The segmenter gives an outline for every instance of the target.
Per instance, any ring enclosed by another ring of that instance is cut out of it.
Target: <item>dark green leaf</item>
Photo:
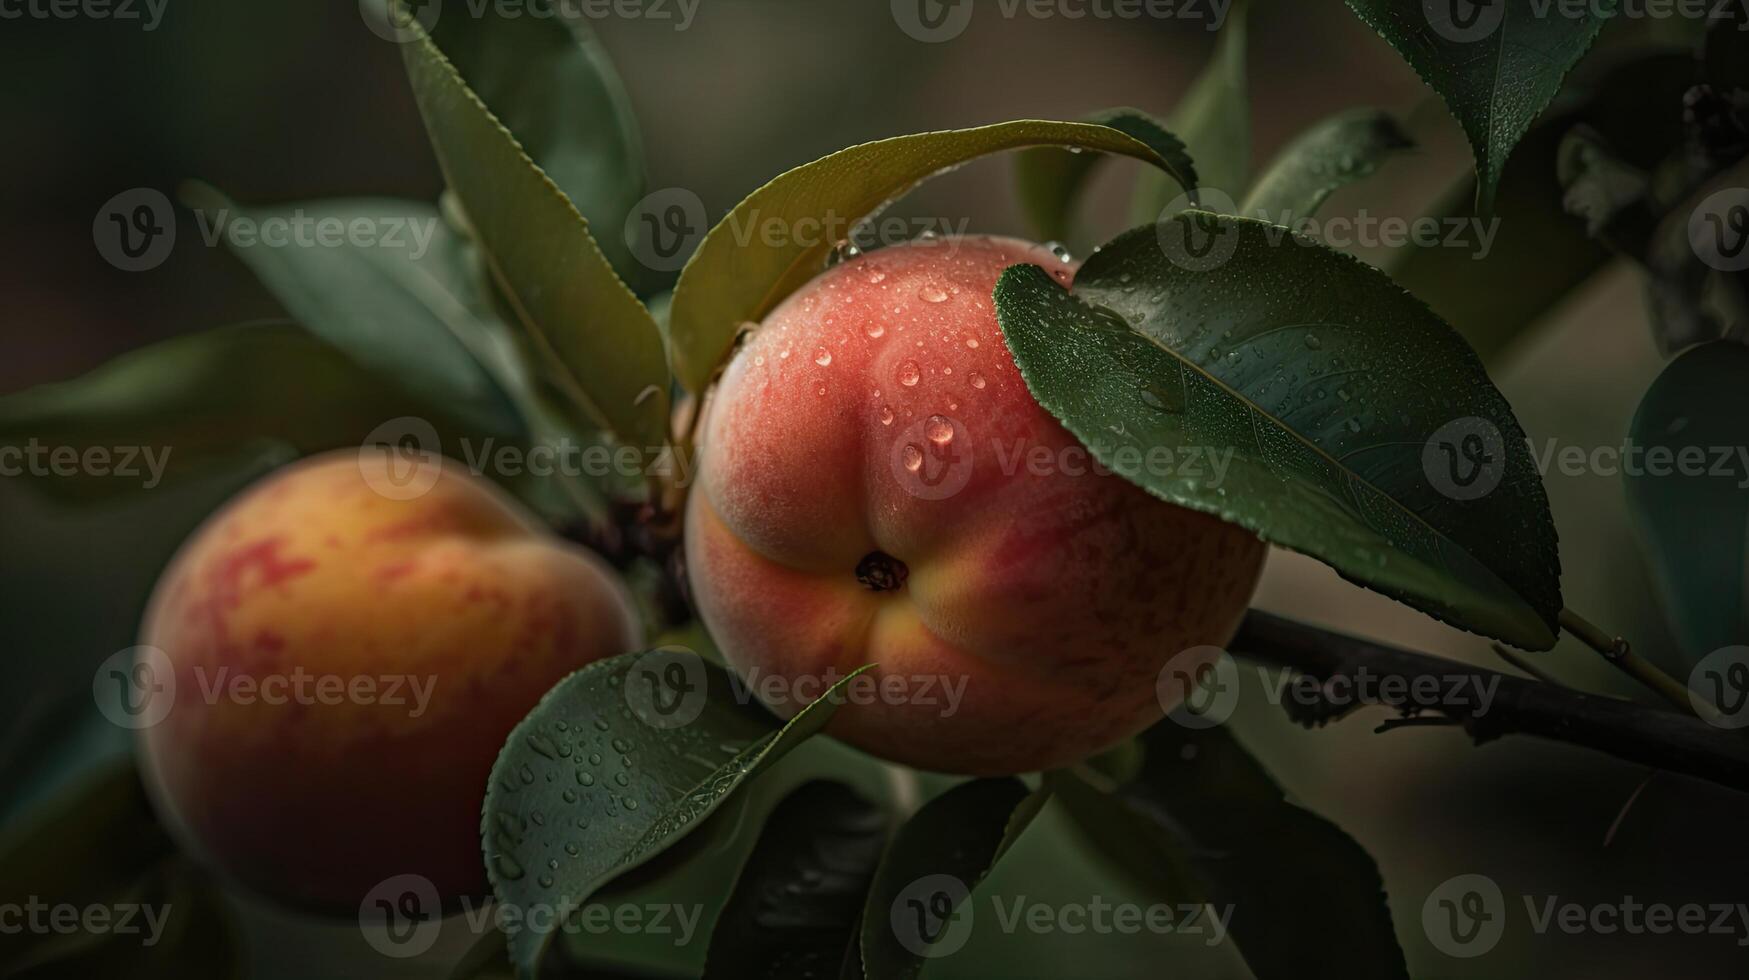
[[[1241,208],[1241,213],[1292,227],[1296,221],[1314,214],[1335,190],[1371,175],[1385,159],[1414,145],[1390,114],[1374,109],[1355,109],[1333,116],[1307,129],[1276,156],[1249,192]]]
[[[509,937],[512,959],[522,975],[534,975],[552,937],[553,910],[574,911],[609,880],[650,860],[712,813],[737,786],[825,725],[837,708],[837,685],[784,724],[748,699],[725,672],[687,650],[622,655],[587,666],[557,684],[511,734],[494,767],[487,793],[482,832],[488,873],[499,901],[510,908],[540,914]]]
[[[1478,177],[1477,210],[1485,216],[1493,211],[1495,191],[1509,153],[1556,95],[1565,76],[1587,51],[1613,10],[1614,0],[1569,7],[1522,2],[1455,0],[1347,0],[1349,7],[1392,46],[1443,100],[1465,131],[1474,152]]]
[[[1055,147],[1033,147],[1016,154],[1016,184],[1022,207],[1037,233],[1042,239],[1070,241],[1073,229],[1072,211],[1082,189],[1105,156]],[[1186,191],[1193,190],[1199,177],[1182,141],[1152,117],[1134,108],[1115,108],[1092,114],[1086,121],[1119,129],[1153,148],[1164,159],[1172,163],[1175,185]]]
[[[1126,232],[1088,259],[1077,275],[1072,296],[1035,265],[1011,268],[999,279],[994,296],[1003,333],[1034,396],[1110,468],[1161,498],[1245,526],[1269,541],[1321,560],[1349,578],[1455,625],[1534,650],[1552,647],[1560,601],[1555,534],[1545,495],[1521,428],[1472,351],[1424,306],[1369,266],[1264,222],[1189,211],[1160,225]],[[1148,463],[1155,447],[1195,447],[1232,456],[1223,480],[1177,473]]]
[[[1165,720],[1143,735],[1144,763],[1134,779],[1113,787],[1095,773],[1055,772],[1046,779],[1088,837],[1116,866],[1134,869],[1167,901],[1206,901],[1215,915],[1229,915],[1226,928],[1258,980],[1407,978],[1407,966],[1395,936],[1379,870],[1363,848],[1332,823],[1288,801],[1268,774],[1234,737],[1221,726],[1193,729]]]
[[[1469,341],[1487,363],[1497,363],[1530,326],[1604,265],[1610,252],[1586,237],[1583,226],[1564,212],[1556,165],[1557,150],[1566,132],[1579,122],[1592,126],[1630,165],[1649,170],[1680,140],[1680,99],[1692,80],[1695,62],[1686,52],[1638,56],[1620,65],[1582,65],[1568,91],[1514,151],[1498,187],[1491,246],[1479,254],[1472,234],[1466,247],[1456,248],[1443,244],[1398,250],[1397,261],[1386,267],[1396,281],[1426,302]],[[1476,192],[1473,177],[1461,182],[1430,210],[1444,221],[1469,220]]]
[[[31,482],[45,491],[77,498],[92,498],[176,482],[217,464],[271,451],[283,460],[322,450],[360,445],[367,434],[386,421],[408,415],[429,419],[442,432],[458,428],[447,415],[404,393],[393,383],[362,368],[333,347],[289,323],[240,325],[180,337],[122,355],[78,378],[40,386],[0,398],[0,445],[58,447],[110,452],[104,471],[118,470],[125,463],[114,452],[125,447],[141,447],[133,463],[141,477],[103,476],[92,466],[77,476],[46,475]],[[150,473],[155,461],[161,461],[161,484]]]
[[[435,206],[416,201],[372,198],[313,201],[270,207],[240,207],[210,188],[197,185],[183,195],[202,210],[203,220],[257,275],[300,323],[382,376],[397,378],[412,393],[444,406],[481,431],[510,435],[522,433],[524,424],[515,400],[528,398],[529,383],[511,337],[483,299],[471,268],[467,243],[444,224]],[[357,223],[369,229],[372,245],[346,238],[325,246],[314,235],[318,227],[351,228]],[[283,244],[272,244],[256,236],[237,240],[234,229],[271,227],[310,228],[310,233],[287,235]]]
[[[547,377],[557,380],[577,430],[605,429],[625,445],[643,449],[665,445],[669,405],[669,378],[661,336],[649,313],[614,272],[573,203],[528,156],[488,106],[467,85],[435,43],[412,21],[415,38],[402,46],[413,90],[447,181],[465,209],[485,263]]]
[[[856,944],[860,914],[887,837],[886,814],[844,785],[830,782],[806,783],[784,801],[768,819],[761,837],[713,931],[704,975],[707,980],[728,980],[827,977],[835,975]]]
[[[776,303],[818,274],[840,238],[846,239],[857,224],[928,177],[974,159],[1000,151],[1045,145],[1068,146],[1135,157],[1170,172],[1176,165],[1143,142],[1110,127],[1084,123],[1020,120],[975,128],[908,135],[849,147],[784,173],[748,196],[708,232],[683,270],[672,297],[669,333],[677,378],[690,392],[701,392],[728,353],[742,325],[760,320]],[[747,237],[755,223],[779,226],[794,231],[775,245],[762,236]]]
[[[918,975],[928,958],[951,954],[967,941],[975,909],[962,909],[970,894],[1037,815],[1048,797],[1045,791],[1030,792],[1015,778],[992,778],[966,782],[929,801],[899,830],[878,868],[863,915],[861,930],[862,975],[870,980],[910,980]]]
[[[448,56],[468,85],[516,138],[526,153],[572,201],[594,231],[597,243],[622,278],[635,287],[645,285],[651,271],[636,261],[623,233],[627,218],[646,191],[642,143],[628,97],[606,53],[584,19],[571,13],[550,17],[508,16],[489,5],[479,17],[453,0],[431,29],[438,48]]]
[[[1198,165],[1200,186],[1219,190],[1235,200],[1240,197],[1250,178],[1252,140],[1247,57],[1249,0],[1236,0],[1232,4],[1212,58],[1166,120],[1168,127],[1182,139]],[[1137,184],[1131,218],[1136,223],[1157,221],[1176,191],[1159,174],[1144,171]]]
[[[1629,504],[1658,582],[1664,606],[1686,654],[1697,659],[1749,636],[1749,492],[1743,484],[1749,477],[1749,413],[1744,412],[1744,394],[1749,391],[1749,349],[1735,342],[1714,342],[1690,349],[1670,363],[1647,391],[1633,419],[1628,436],[1645,466],[1624,475]],[[1658,473],[1652,471],[1653,453],[1663,457]]]

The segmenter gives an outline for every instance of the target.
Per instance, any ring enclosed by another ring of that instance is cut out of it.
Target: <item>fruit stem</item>
[[[1558,615],[1558,622],[1561,628],[1603,656],[1606,660],[1681,711],[1699,716],[1689,690],[1653,664],[1633,652],[1628,641],[1619,636],[1613,636],[1565,606]]]

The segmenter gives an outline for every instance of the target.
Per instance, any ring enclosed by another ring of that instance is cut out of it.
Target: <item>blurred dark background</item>
[[[206,244],[184,210],[171,260],[146,273],[120,272],[93,248],[92,220],[115,193],[203,179],[245,204],[367,194],[435,200],[442,183],[408,90],[398,48],[365,28],[357,2],[256,3],[168,0],[155,30],[131,20],[0,20],[0,324],[0,394],[79,374],[117,354],[172,335],[277,314],[278,306],[229,252]],[[1514,740],[1473,749],[1455,730],[1409,730],[1374,736],[1370,714],[1312,734],[1294,729],[1263,696],[1245,698],[1236,726],[1297,798],[1341,824],[1378,858],[1410,963],[1425,977],[1737,977],[1749,974],[1749,922],[1729,936],[1535,935],[1520,897],[1582,902],[1749,902],[1749,807],[1736,795],[1668,775],[1651,782],[1607,845],[1604,836],[1646,773],[1632,766],[1560,746]],[[922,44],[897,29],[887,3],[868,0],[703,0],[689,30],[654,21],[605,19],[596,26],[623,77],[643,130],[651,188],[688,187],[715,217],[776,173],[844,146],[889,135],[1026,117],[1069,118],[1118,104],[1166,115],[1210,53],[1215,37],[1196,22],[980,17],[951,43]],[[153,573],[188,529],[242,477],[217,474],[204,484],[76,510],[0,482],[0,613],[19,662],[9,738],[89,697],[90,669],[130,639]],[[1250,53],[1256,159],[1264,160],[1300,127],[1343,107],[1374,104],[1416,119],[1424,145],[1338,205],[1413,216],[1469,164],[1466,149],[1409,68],[1337,2],[1264,2],[1254,15]],[[1532,436],[1585,446],[1619,444],[1634,406],[1658,369],[1631,272],[1612,267],[1559,307],[1493,372]],[[1671,644],[1614,478],[1551,474],[1546,478],[1561,538],[1567,598],[1681,678],[1688,668]],[[1485,643],[1351,585],[1312,562],[1275,553],[1258,606],[1492,666]],[[1422,902],[1442,880],[1472,872],[1500,881],[1512,909],[1501,949],[1474,961],[1451,959],[1432,949],[1422,927]],[[1101,952],[1103,937],[1081,936],[1027,954],[1036,969],[1107,963],[1112,976],[1245,976],[1235,958],[1189,941],[1118,937],[1122,953]],[[1024,234],[1005,159],[994,159],[931,182],[903,203],[903,214],[970,216],[974,230]],[[1101,887],[1043,835],[1023,845],[1022,866],[1060,893]],[[1641,697],[1595,657],[1568,642],[1540,658],[1574,685]],[[1096,228],[1108,235],[1120,228],[1130,164],[1111,165],[1091,195]],[[971,950],[930,975],[981,975]],[[997,885],[1027,889],[1005,865]]]

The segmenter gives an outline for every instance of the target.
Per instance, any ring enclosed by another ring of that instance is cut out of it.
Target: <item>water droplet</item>
[[[877,339],[884,335],[885,331],[884,325],[877,321],[871,321],[865,327],[865,333],[872,339]]]
[[[933,284],[927,284],[920,289],[918,295],[923,301],[933,304],[941,303],[947,300],[949,294],[938,286]]]
[[[965,346],[969,349],[978,349],[980,346],[980,342],[974,337],[966,337]]]
[[[554,886],[555,880],[552,875],[543,875],[538,879],[539,885],[543,888],[551,888]]]
[[[878,284],[882,282],[888,277],[884,270],[871,266],[864,271],[864,280],[871,284]]]
[[[986,387],[986,380],[981,374],[974,372],[969,377],[969,381],[973,388],[981,390]]]
[[[629,785],[629,778],[626,773],[621,772],[614,775],[614,782],[618,785],[622,787]]]
[[[495,860],[496,868],[500,878],[512,881],[519,880],[524,876],[525,872],[521,865],[508,855],[498,854]]]
[[[832,358],[830,351],[823,347],[816,350],[815,363],[823,367],[830,365]]]
[[[903,447],[902,454],[902,461],[905,468],[909,471],[915,473],[921,469],[923,461],[923,454],[921,449],[913,444],[908,444]]]
[[[623,801],[624,807],[629,811],[638,809],[638,800],[627,797]]]
[[[577,780],[579,784],[586,787],[595,785],[595,777],[592,773],[585,771],[578,771],[577,776]]]
[[[898,377],[899,383],[906,387],[914,387],[920,382],[921,372],[916,363],[912,361],[906,361],[900,366]]]
[[[925,435],[932,442],[940,446],[945,446],[954,439],[954,429],[951,420],[942,415],[933,415],[925,422]]]
[[[781,351],[779,355],[780,360],[787,359],[791,356],[791,350],[787,349]]]
[[[1072,256],[1067,247],[1060,242],[1053,241],[1045,243],[1045,246],[1058,261],[1067,262],[1072,261]]]
[[[883,405],[880,410],[879,417],[881,424],[885,426],[891,425],[894,419],[894,415],[890,407]]]
[[[755,355],[754,362],[755,366],[763,366],[765,363],[765,357],[762,355]]]
[[[1313,350],[1317,350],[1321,349],[1321,340],[1315,334],[1307,333],[1304,338],[1304,343],[1307,348]]]

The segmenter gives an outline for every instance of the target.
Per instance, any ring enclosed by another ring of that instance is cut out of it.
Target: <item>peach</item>
[[[591,553],[546,535],[533,517],[491,484],[432,454],[394,460],[379,451],[342,451],[311,459],[269,475],[214,515],[187,541],[159,579],[145,615],[141,642],[172,676],[155,682],[142,716],[156,722],[141,730],[142,763],[156,802],[185,844],[214,867],[258,893],[303,907],[355,910],[374,886],[395,875],[421,874],[447,899],[484,893],[486,881],[479,843],[480,813],[491,766],[511,729],[560,678],[592,661],[634,649],[641,639],[636,610],[611,570]]]
[[[748,688],[780,714],[792,714],[826,682],[871,662],[876,665],[828,731],[871,754],[920,768],[966,774],[1010,774],[1067,764],[1114,744],[1159,720],[1175,696],[1156,694],[1164,664],[1182,650],[1229,641],[1258,578],[1265,546],[1247,530],[1157,499],[1118,476],[1092,467],[1081,444],[1033,400],[1006,346],[992,306],[993,283],[1010,264],[1036,263],[1067,284],[1075,268],[1040,246],[1000,237],[931,239],[884,249],[835,265],[783,301],[735,355],[706,406],[697,484],[689,496],[685,540],[691,593],[704,623]]]

